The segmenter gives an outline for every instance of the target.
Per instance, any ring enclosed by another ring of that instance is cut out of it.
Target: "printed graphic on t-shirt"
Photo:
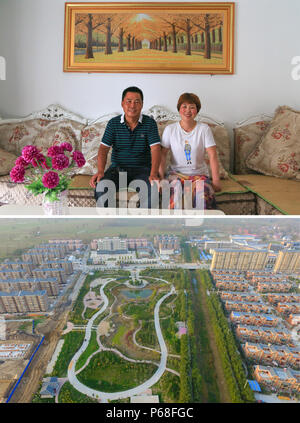
[[[187,162],[187,164],[192,164],[191,157],[191,146],[186,139],[185,143],[184,150]]]

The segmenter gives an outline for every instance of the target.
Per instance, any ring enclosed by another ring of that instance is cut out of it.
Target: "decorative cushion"
[[[20,156],[23,148],[27,145],[36,145],[45,155],[50,146],[59,144],[63,142],[69,142],[75,150],[81,150],[81,131],[84,125],[71,119],[51,120],[36,118],[21,122],[0,124],[0,147],[18,156]],[[68,175],[72,175],[78,172],[78,167],[75,166],[67,171]]]
[[[217,145],[217,158],[219,166],[219,171],[220,179],[228,179],[228,173],[223,166],[222,162],[220,158],[220,155],[219,150]],[[209,174],[211,178],[211,169],[209,165],[209,159],[207,153],[205,153],[205,161],[208,166],[209,170]]]
[[[15,154],[19,156],[24,145],[28,145],[32,144],[32,140],[38,135],[40,129],[43,122],[48,122],[41,119],[32,119],[26,121],[18,122],[0,123],[0,148],[3,148],[7,151]]]
[[[234,131],[234,141],[235,157],[234,161],[235,165],[235,174],[250,174],[255,172],[246,166],[246,160],[249,155],[254,149],[268,128],[270,122],[265,120],[261,120],[250,124],[247,124],[233,129]]]
[[[213,124],[209,122],[204,122],[209,125],[212,131],[217,147],[218,154],[220,161],[223,165],[224,171],[230,171],[230,138],[227,130],[224,126],[220,125]]]
[[[15,164],[17,157],[15,154],[8,152],[0,148],[0,176],[7,175],[11,172],[10,171]]]
[[[299,141],[300,135],[300,111],[296,111],[287,106],[281,106],[276,110],[275,115],[270,124],[268,129],[255,149],[249,156],[246,161],[246,165],[252,169],[267,175],[288,179],[293,179],[300,180],[300,145]]]
[[[58,144],[62,142],[69,142],[77,150],[81,150],[81,131],[85,125],[69,119],[57,120],[49,120],[37,118],[14,123],[13,122],[0,124],[0,147],[5,148],[5,150],[20,155],[23,147],[27,145],[35,145],[41,148],[44,154],[50,146]]]
[[[86,164],[76,173],[81,174],[94,175],[98,171],[97,164],[97,157],[100,144],[108,121],[107,120],[86,127],[82,129],[81,135],[82,145],[82,152],[86,160]],[[110,164],[111,148],[110,150],[105,170]]]

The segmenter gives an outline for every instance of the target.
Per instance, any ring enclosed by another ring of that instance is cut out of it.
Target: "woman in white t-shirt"
[[[201,108],[201,104],[197,95],[190,93],[183,93],[178,100],[177,108],[181,117],[181,121],[168,125],[163,132],[161,146],[162,144],[161,160],[159,172],[161,178],[168,177],[169,181],[180,181],[183,190],[185,181],[191,181],[193,197],[193,208],[197,204],[196,199],[196,195],[199,191],[199,186],[203,186],[196,181],[203,181],[204,185],[204,203],[203,207],[207,209],[216,209],[216,203],[214,195],[214,191],[220,191],[221,187],[217,157],[216,146],[211,129],[207,124],[196,122],[195,118]],[[211,169],[212,181],[210,180],[208,167],[205,162],[205,152],[207,152]],[[176,196],[171,194],[170,208],[176,208]],[[171,155],[170,160],[170,165],[166,176],[166,163],[167,155],[169,151]]]

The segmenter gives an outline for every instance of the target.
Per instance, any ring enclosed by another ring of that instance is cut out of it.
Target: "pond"
[[[121,293],[125,296],[130,299],[142,298],[146,298],[150,297],[153,291],[152,289],[145,289],[133,290],[129,290],[125,289],[127,290],[121,290]]]

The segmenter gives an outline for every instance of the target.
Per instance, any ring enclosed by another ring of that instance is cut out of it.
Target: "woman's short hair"
[[[200,111],[201,107],[201,103],[199,98],[196,94],[190,93],[184,93],[179,97],[177,105],[177,108],[178,112],[180,108],[183,103],[194,104],[195,104],[197,109],[197,113]]]

